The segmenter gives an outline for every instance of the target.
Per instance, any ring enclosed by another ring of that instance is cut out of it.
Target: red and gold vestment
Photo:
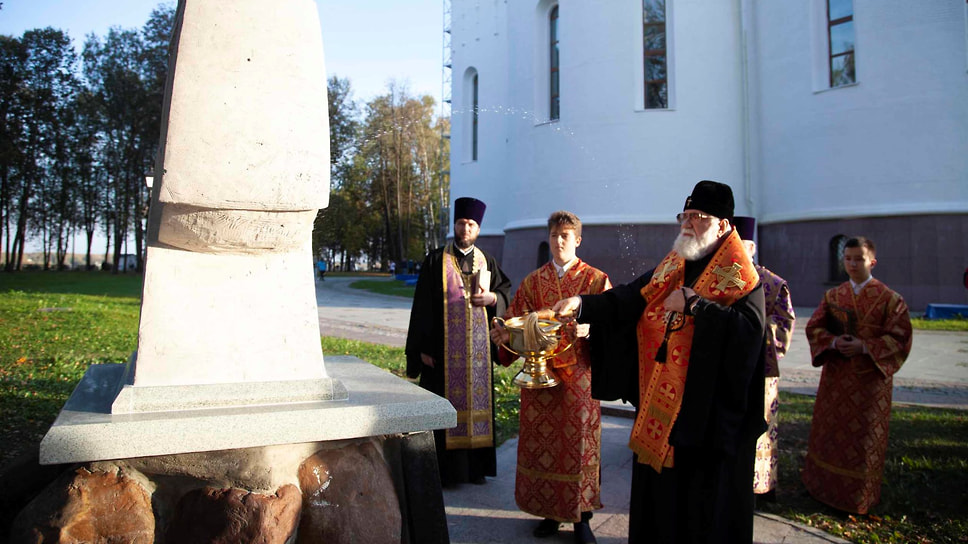
[[[912,331],[908,308],[902,297],[877,280],[872,278],[856,295],[849,282],[828,291],[808,323],[806,329],[814,366],[824,366],[815,405],[806,461],[802,476],[806,488],[818,500],[841,510],[864,514],[879,501],[881,482],[887,448],[894,373],[900,369],[912,347]],[[846,333],[863,341],[866,353],[847,358],[832,348],[833,339]]]
[[[562,383],[549,389],[521,389],[520,424],[515,499],[520,509],[531,514],[564,522],[579,522],[581,513],[601,508],[600,493],[600,464],[601,414],[599,401],[591,398],[590,350],[587,339],[576,339],[571,329],[561,343],[576,342],[573,347],[550,361],[552,369]],[[553,264],[549,263],[529,274],[518,289],[505,317],[510,318],[553,306],[558,300],[583,294],[597,294],[611,288],[607,275],[579,260],[559,278]],[[503,364],[509,364],[515,357],[502,349],[500,355]]]

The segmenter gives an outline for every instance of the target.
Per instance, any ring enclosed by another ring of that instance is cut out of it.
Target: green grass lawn
[[[4,464],[40,440],[89,364],[126,361],[136,346],[141,277],[136,275],[115,276],[97,272],[33,272],[13,274],[0,273],[0,438],[0,464]],[[776,503],[760,503],[761,509],[820,528],[853,542],[932,543],[965,543],[968,521],[968,412],[895,405],[892,412],[891,435],[881,503],[867,516],[851,516],[829,509],[808,497],[799,479],[808,437],[814,399],[809,396],[781,393],[780,430],[780,483]],[[405,365],[403,349],[342,339],[322,338],[324,354],[352,354],[402,377]],[[508,368],[494,367],[498,443],[518,433],[518,389],[510,383],[520,364]]]
[[[0,464],[8,461],[43,436],[88,366],[95,363],[125,362],[136,346],[141,287],[141,275],[114,275],[97,272],[25,272],[16,274],[0,273],[0,417],[3,448],[0,452]]]
[[[959,331],[964,332],[968,331],[968,318],[958,317],[951,319],[936,319],[912,318],[912,325],[914,329],[943,331]]]
[[[350,283],[351,288],[363,290],[380,294],[404,297],[411,299],[413,298],[415,287],[411,286],[407,286],[404,282],[397,280],[358,280]]]

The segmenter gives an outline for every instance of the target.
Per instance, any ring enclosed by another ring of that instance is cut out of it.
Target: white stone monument
[[[328,206],[329,160],[327,89],[321,34],[315,3],[309,0],[277,2],[233,1],[229,10],[223,2],[184,1],[173,38],[171,69],[163,112],[163,128],[148,230],[148,250],[137,355],[130,381],[112,408],[117,413],[155,409],[154,403],[189,405],[206,400],[245,404],[246,399],[214,395],[210,384],[261,384],[249,389],[256,393],[274,389],[283,397],[292,392],[292,382],[314,381],[320,389],[328,385],[319,338],[310,235],[317,209]],[[173,397],[155,392],[165,386],[183,386]]]
[[[162,121],[161,143],[152,190],[148,232],[148,247],[137,351],[128,365],[95,365],[90,368],[41,444],[41,463],[63,463],[323,441],[452,427],[457,415],[447,401],[382,371],[362,381],[346,372],[363,372],[353,357],[330,360],[340,372],[328,375],[321,350],[310,232],[318,209],[328,205],[330,163],[326,74],[317,6],[312,0],[180,0],[176,13]],[[344,383],[357,387],[348,393]]]
[[[41,464],[85,463],[80,469],[67,469],[20,512],[14,526],[19,535],[34,535],[43,527],[89,527],[92,510],[117,522],[100,520],[92,541],[133,541],[155,537],[157,527],[166,527],[168,541],[292,541],[297,532],[328,542],[446,543],[449,539],[431,431],[456,425],[456,412],[447,400],[353,357],[332,357],[328,374],[320,345],[310,233],[317,209],[328,205],[329,160],[327,90],[317,10],[313,0],[181,0],[178,7],[163,114],[163,130],[150,211],[147,260],[137,352],[128,365],[94,365],[87,371],[40,445]]]

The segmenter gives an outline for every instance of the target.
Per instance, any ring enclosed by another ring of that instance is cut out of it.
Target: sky
[[[363,102],[383,93],[391,80],[406,85],[412,95],[430,94],[440,104],[442,85],[442,34],[443,0],[316,0],[322,30],[327,74],[350,79],[354,99]],[[80,52],[86,36],[91,33],[103,37],[113,25],[126,29],[140,29],[148,19],[153,9],[160,4],[176,4],[162,0],[0,0],[0,34],[20,37],[25,30],[50,26],[66,31]],[[78,251],[82,251],[79,240]]]
[[[407,84],[412,95],[430,94],[439,102],[441,93],[442,33],[442,0],[317,0],[323,36],[327,74],[350,79],[355,98],[366,100],[383,92],[391,79]],[[25,30],[50,26],[64,30],[74,39],[75,47],[80,49],[87,34],[92,33],[103,37],[112,25],[127,29],[140,29],[156,6],[167,2],[160,0],[0,0],[0,33],[19,37]]]

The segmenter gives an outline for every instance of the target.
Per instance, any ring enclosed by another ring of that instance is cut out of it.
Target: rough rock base
[[[431,431],[408,434],[325,442],[95,462],[72,467],[46,487],[16,516],[10,536],[11,543],[71,542],[168,543],[254,542],[275,543],[444,543],[449,541]]]

